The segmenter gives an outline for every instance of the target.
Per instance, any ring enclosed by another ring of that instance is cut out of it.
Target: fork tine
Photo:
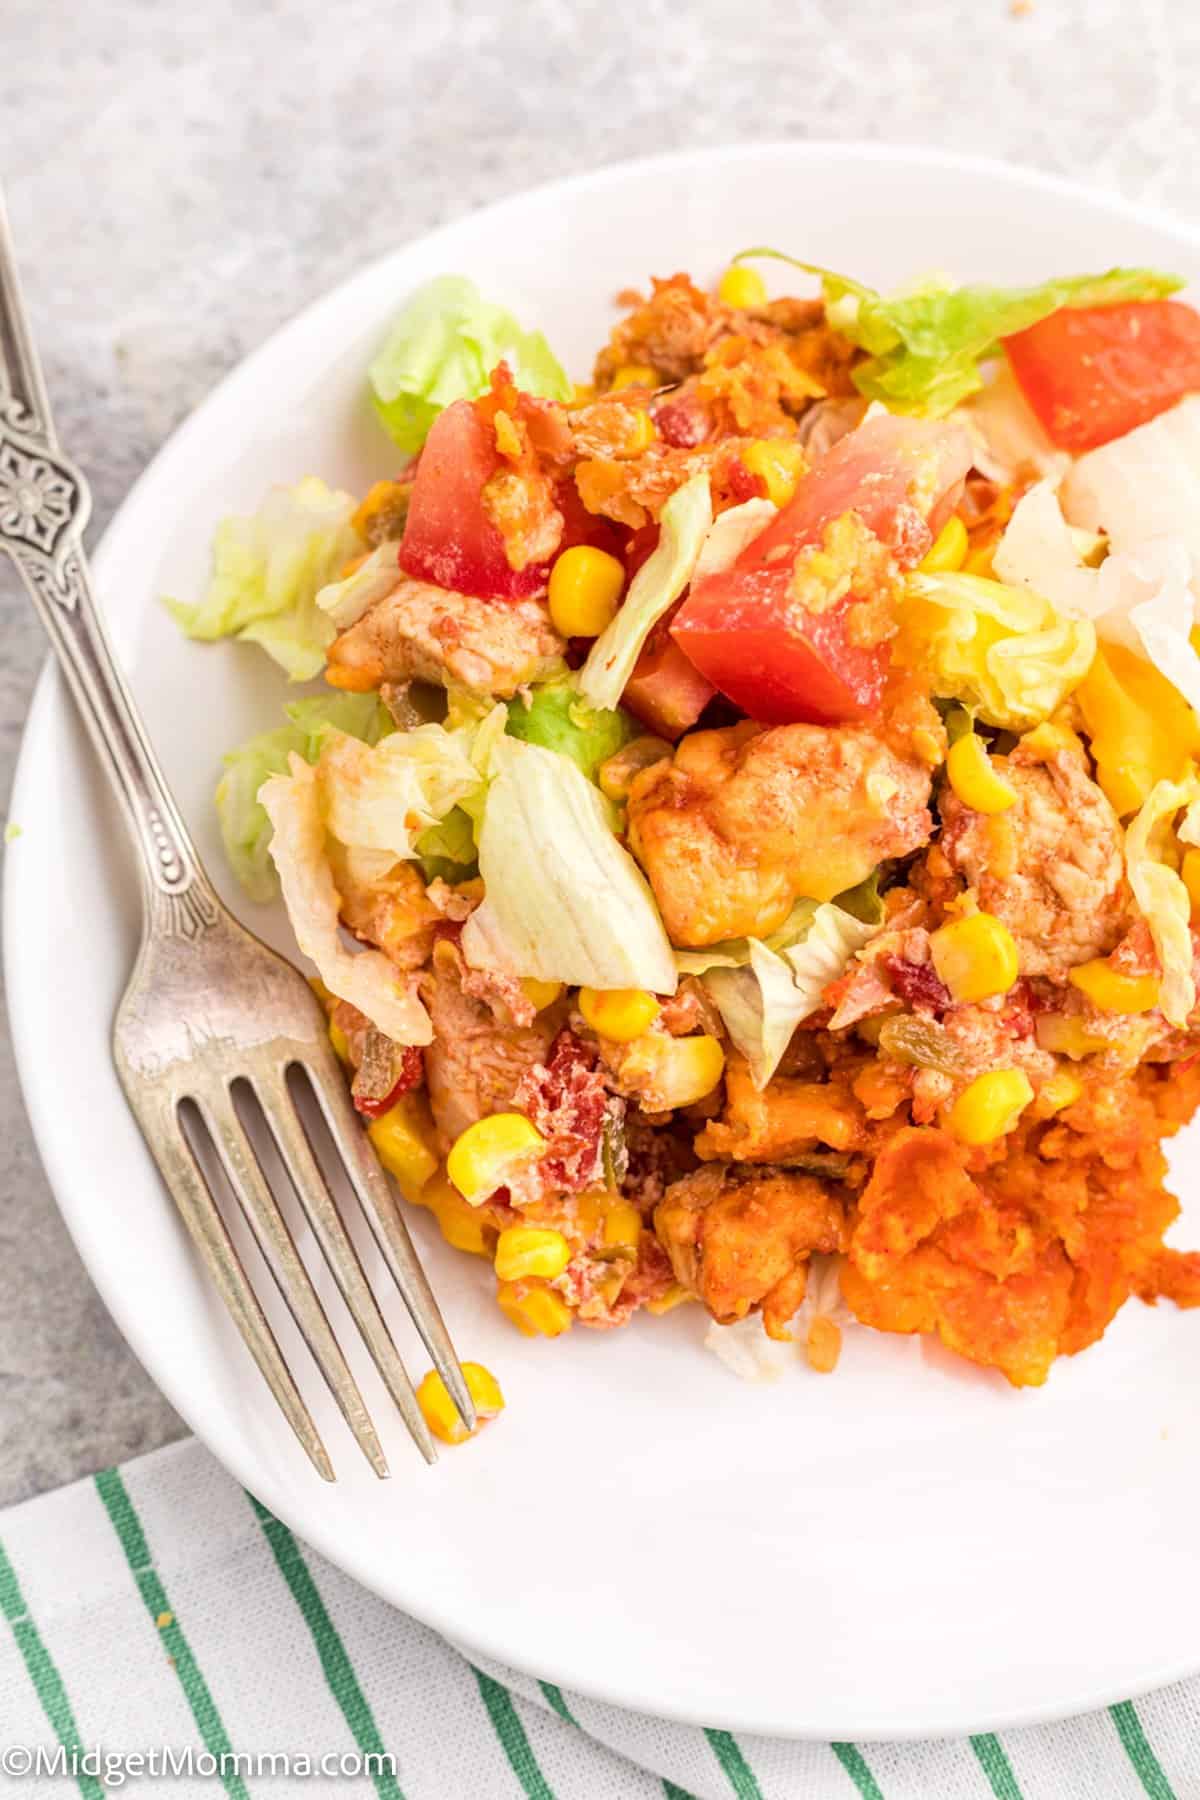
[[[414,1441],[429,1463],[436,1462],[436,1448],[391,1334],[315,1156],[281,1069],[273,1079],[256,1081],[253,1088],[306,1217],[352,1317]]]
[[[248,1349],[291,1428],[319,1474],[329,1483],[336,1480],[332,1464],[242,1265],[191,1145],[187,1142],[172,1105],[145,1106],[126,1089],[156,1163],[197,1250]]]
[[[439,1307],[414,1248],[387,1179],[346,1090],[340,1066],[313,1074],[302,1064],[305,1070],[376,1242],[418,1332],[468,1431],[476,1426],[476,1412]]]
[[[356,1382],[335,1337],[322,1304],[230,1097],[226,1093],[216,1106],[208,1100],[196,1102],[231,1187],[276,1284],[353,1435],[379,1478],[387,1478],[390,1472],[384,1452]]]

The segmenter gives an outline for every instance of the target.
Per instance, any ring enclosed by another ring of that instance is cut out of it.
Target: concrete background
[[[1200,10],[1182,0],[909,0],[794,0],[786,7],[693,0],[548,0],[471,6],[439,0],[203,0],[189,8],[154,0],[0,0],[0,169],[62,438],[93,479],[99,528],[168,434],[224,372],[279,324],[362,262],[460,212],[557,174],[659,149],[781,137],[855,137],[948,147],[1028,162],[1193,216],[1200,211]],[[183,1427],[119,1339],[60,1225],[28,1131],[6,1037],[0,1044],[0,1504],[43,1490],[178,1436]],[[0,562],[0,811],[43,646],[38,627],[6,564]]]

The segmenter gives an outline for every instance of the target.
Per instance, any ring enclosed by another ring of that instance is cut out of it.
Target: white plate
[[[770,1388],[744,1387],[702,1350],[699,1308],[602,1336],[579,1329],[559,1342],[522,1341],[490,1304],[487,1267],[447,1250],[419,1214],[415,1226],[460,1349],[499,1373],[509,1410],[481,1439],[426,1470],[389,1414],[371,1370],[361,1376],[395,1471],[390,1484],[374,1480],[313,1376],[306,1384],[342,1481],[328,1488],[310,1472],[199,1271],[118,1091],[108,1055],[109,1022],[136,945],[138,902],[123,830],[56,676],[43,679],[30,717],[12,809],[23,834],[8,853],[6,956],[14,1034],[34,1129],[65,1218],[112,1315],[170,1400],[227,1467],[316,1549],[391,1601],[466,1645],[600,1698],[691,1721],[799,1737],[916,1736],[1004,1725],[1081,1710],[1200,1668],[1200,1317],[1130,1303],[1100,1346],[1055,1368],[1047,1388],[1025,1393],[906,1339],[853,1332],[835,1379],[796,1372]],[[1182,227],[1056,181],[992,164],[876,147],[791,145],[683,155],[622,166],[529,193],[454,224],[368,269],[293,322],[233,374],[174,438],[130,494],[95,560],[99,587],[155,741],[211,871],[241,915],[283,947],[287,934],[232,891],[215,836],[209,796],[220,751],[276,721],[284,689],[256,649],[185,644],[154,600],[200,589],[213,521],[254,504],[265,484],[315,471],[356,490],[397,462],[364,406],[363,370],[387,320],[412,285],[440,271],[466,271],[547,334],[576,374],[586,373],[620,287],[685,267],[707,281],[741,245],[769,242],[886,285],[932,267],[1009,282],[1124,263],[1198,269],[1200,240]],[[1175,1167],[1195,1170],[1194,1140]]]

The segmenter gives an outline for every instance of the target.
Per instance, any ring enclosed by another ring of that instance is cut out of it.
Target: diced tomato
[[[1054,443],[1073,452],[1100,446],[1158,415],[1190,392],[1200,391],[1200,312],[1178,301],[1162,300],[1087,308],[1064,308],[1004,341],[1007,356],[1026,399]]]
[[[575,546],[587,545],[601,549],[621,559],[623,533],[610,519],[588,511],[583,502],[573,478],[568,478],[555,485],[555,503],[563,516],[564,526],[558,553]]]
[[[879,708],[889,655],[886,644],[866,647],[853,643],[846,621],[851,608],[862,596],[850,592],[818,612],[802,608],[792,592],[793,567],[798,553],[822,542],[827,526],[853,511],[905,569],[918,563],[955,502],[973,455],[968,440],[958,428],[889,416],[870,420],[834,444],[801,481],[793,499],[728,569],[700,580],[686,597],[671,627],[674,638],[701,673],[751,717],[768,725],[804,720],[826,724],[868,716]]]
[[[634,713],[649,730],[674,742],[697,721],[717,689],[689,659],[671,637],[666,620],[654,629],[642,651],[622,695],[622,705]]]
[[[547,564],[531,565],[517,572],[508,564],[502,534],[483,509],[482,490],[501,463],[492,434],[470,400],[461,400],[446,408],[436,419],[419,458],[399,558],[401,569],[415,578],[483,599],[514,600],[537,593],[546,585]]]
[[[637,572],[657,547],[660,534],[659,524],[651,522],[631,532],[626,541],[624,550],[627,584],[632,581]]]

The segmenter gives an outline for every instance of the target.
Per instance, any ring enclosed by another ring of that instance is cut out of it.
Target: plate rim
[[[1200,250],[1200,227],[1162,207],[1109,193],[1104,188],[1011,160],[940,148],[867,139],[773,138],[725,145],[685,148],[621,159],[524,187],[457,214],[391,247],[295,311],[234,364],[165,438],[118,505],[90,556],[98,587],[105,585],[109,548],[165,458],[183,451],[233,385],[250,381],[263,364],[326,312],[338,312],[357,287],[372,284],[387,265],[470,221],[484,221],[536,198],[581,194],[632,174],[784,154],[818,162],[894,163],[1000,178],[1026,188],[1101,207],[1112,216],[1156,228]],[[224,1416],[201,1420],[183,1383],[156,1371],[154,1346],[140,1329],[136,1309],[126,1310],[121,1282],[94,1268],[75,1229],[74,1209],[60,1197],[71,1190],[70,1173],[61,1154],[49,1086],[37,1079],[35,1059],[23,1056],[36,995],[33,971],[22,959],[17,937],[23,859],[4,857],[0,943],[17,1080],[33,1139],[58,1211],[93,1285],[130,1350],[194,1436],[243,1487],[254,1492],[302,1541],[369,1591],[436,1631],[454,1646],[535,1677],[552,1673],[564,1686],[590,1700],[641,1713],[638,1697],[623,1691],[618,1671],[605,1681],[525,1665],[491,1632],[476,1633],[439,1618],[435,1595],[423,1596],[420,1605],[395,1598],[374,1578],[368,1552],[357,1553],[354,1538],[302,1522],[285,1481],[276,1482],[269,1467],[256,1468],[251,1441],[226,1428]],[[1192,1657],[1165,1662],[1134,1681],[1092,1688],[1065,1701],[990,1711],[970,1724],[923,1727],[883,1714],[847,1734],[862,1743],[936,1741],[1059,1721],[1133,1698],[1200,1672],[1200,1633]],[[15,762],[8,816],[18,817],[32,799],[34,746],[48,734],[57,711],[74,712],[69,691],[49,651],[35,683]],[[828,1742],[830,1727],[763,1716],[749,1702],[718,1718],[682,1704],[649,1715],[680,1723],[795,1741]],[[120,621],[112,632],[120,648]]]

